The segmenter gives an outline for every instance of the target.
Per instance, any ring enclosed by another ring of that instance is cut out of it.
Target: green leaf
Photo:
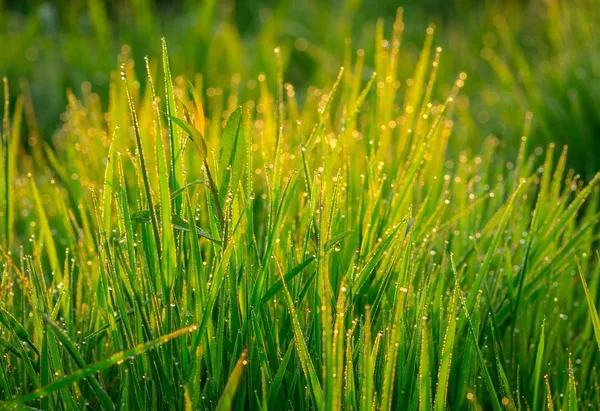
[[[421,347],[419,369],[419,409],[424,410],[431,410],[431,380],[430,369],[429,338],[427,320],[423,319],[421,323]]]
[[[456,309],[457,289],[455,288],[450,304],[447,310],[448,323],[442,346],[441,358],[438,373],[438,384],[435,395],[434,410],[439,411],[444,411],[446,408],[446,399],[450,374],[450,369],[456,334],[456,318],[457,316]]]
[[[172,124],[177,117],[174,92],[169,63],[168,53],[166,40],[163,36],[162,41],[162,61],[166,95],[166,107],[168,119],[168,125],[170,145],[170,151],[171,157],[169,167],[169,183],[170,191],[173,192],[178,189],[178,179],[181,174],[181,166],[178,161],[181,153],[180,145],[181,145],[174,128]],[[175,211],[180,211],[176,209]]]
[[[238,360],[234,369],[230,376],[219,401],[216,408],[217,411],[227,411],[232,409],[232,404],[242,379],[244,369],[247,363],[247,353],[244,349],[241,356]]]
[[[49,324],[59,341],[64,346],[80,368],[85,368],[85,362],[68,336],[48,317],[44,315],[44,319],[48,325]],[[101,405],[103,410],[112,410],[115,408],[110,398],[106,392],[102,387],[95,376],[88,379]]]
[[[539,386],[541,375],[542,361],[543,363],[545,344],[545,318],[544,320],[541,329],[538,345],[535,364],[533,379],[534,392],[533,403],[533,410],[538,410],[539,398]]]
[[[502,407],[500,403],[492,380],[486,365],[485,359],[478,344],[474,327],[470,317],[469,310],[465,301],[464,297],[460,295],[462,305],[464,310],[464,314],[468,325],[468,335],[472,340],[476,352],[484,382],[489,394],[494,411],[501,411]],[[452,255],[451,256],[451,262],[452,270],[456,280],[456,285],[458,289],[458,277]]]
[[[323,405],[323,393],[305,340],[299,320],[298,315],[295,309],[293,300],[285,284],[285,282],[282,275],[283,289],[286,303],[291,319],[295,343],[303,372],[309,384],[311,394],[314,400],[314,406],[317,410],[321,410]]]
[[[171,217],[173,228],[180,231],[189,232],[190,223],[182,217],[178,215],[173,214]],[[150,210],[141,210],[131,214],[131,220],[138,223],[148,224],[152,223],[151,219]],[[197,235],[200,236],[217,244],[221,244],[221,241],[220,241],[204,230],[199,227],[195,226]],[[160,219],[158,223],[161,223]]]
[[[191,327],[185,327],[129,349],[114,354],[107,358],[79,370],[63,378],[53,382],[48,385],[9,402],[6,404],[7,408],[13,408],[33,400],[45,397],[52,393],[68,386],[75,382],[94,374],[107,368],[121,363],[127,359],[143,354],[148,351],[172,340],[173,339],[186,334],[197,329],[193,326]]]
[[[17,337],[23,342],[27,343],[35,352],[39,356],[40,354],[36,347],[33,343],[28,333],[25,328],[21,325],[15,317],[7,311],[4,308],[0,307],[0,322],[10,330],[12,330]]]
[[[203,137],[198,130],[196,130],[193,126],[178,118],[174,116],[167,114],[167,117],[184,131],[194,143],[199,157],[203,160],[207,158],[207,149],[206,144]]]
[[[584,290],[589,309],[595,336],[596,340],[599,349],[600,351],[600,318],[597,310],[595,306],[594,299],[589,290],[581,267],[577,259],[577,265],[580,277]]]
[[[224,128],[220,143],[221,148],[219,160],[219,202],[224,205],[229,190],[235,195],[244,165],[245,153],[245,142],[243,121],[241,107],[238,107],[230,116]]]
[[[283,276],[282,279],[278,280],[264,295],[261,301],[263,304],[270,300],[273,296],[283,288],[284,283],[287,285],[294,277],[300,273],[312,262],[316,259],[316,257],[310,256]]]

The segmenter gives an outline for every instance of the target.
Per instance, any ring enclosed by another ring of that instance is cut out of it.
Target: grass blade
[[[87,377],[114,365],[120,364],[128,358],[137,356],[168,342],[173,339],[193,331],[198,327],[193,326],[183,328],[134,347],[114,354],[108,358],[86,367],[48,385],[7,403],[6,407],[11,408],[23,405],[30,401],[41,398],[70,385],[75,382]]]

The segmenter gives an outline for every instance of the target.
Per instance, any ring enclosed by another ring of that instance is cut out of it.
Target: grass
[[[80,85],[85,82],[107,104],[111,72],[117,61],[125,61],[133,54],[139,63],[145,56],[160,56],[159,37],[170,38],[171,62],[174,72],[192,79],[201,72],[205,86],[230,91],[232,73],[238,73],[245,82],[263,71],[271,88],[276,86],[276,68],[272,61],[272,49],[280,47],[287,80],[295,85],[298,100],[303,103],[309,86],[328,87],[338,67],[346,64],[345,57],[349,50],[364,49],[365,59],[362,75],[365,82],[376,68],[372,64],[376,51],[374,39],[384,22],[389,28],[393,23],[398,5],[394,0],[367,1],[351,0],[266,2],[262,0],[206,1],[187,0],[174,3],[162,0],[71,0],[67,2],[43,2],[34,0],[27,2],[6,1],[0,9],[0,41],[13,45],[0,56],[0,73],[8,77],[12,91],[20,90],[32,104],[23,126],[31,144],[51,135],[59,123],[59,116],[67,102],[65,90],[70,87],[81,99]],[[500,150],[510,159],[516,157],[521,135],[528,134],[530,148],[545,147],[550,143],[570,146],[568,165],[589,180],[600,168],[598,138],[600,58],[599,44],[600,11],[596,0],[490,1],[453,0],[404,1],[405,15],[410,18],[402,37],[403,60],[397,69],[403,79],[410,77],[422,45],[423,29],[433,22],[439,34],[435,44],[453,52],[444,54],[439,70],[440,92],[446,96],[457,72],[465,71],[470,77],[455,107],[455,141],[480,153],[484,138],[491,135],[498,137]],[[532,113],[531,131],[523,130],[523,119],[527,113]],[[145,65],[135,66],[137,77],[145,78]],[[252,99],[241,86],[240,99]]]
[[[401,12],[392,29],[379,26],[372,60],[348,49],[343,66],[325,88],[309,87],[299,102],[294,85],[286,83],[282,49],[272,55],[274,78],[262,74],[255,79],[232,75],[228,89],[203,86],[203,77],[172,76],[166,45],[144,65],[127,57],[111,77],[108,104],[85,85],[80,99],[70,92],[62,125],[50,144],[20,145],[23,115],[31,111],[31,101],[21,95],[10,108],[6,84],[2,145],[0,327],[0,407],[48,409],[306,409],[583,409],[600,407],[598,292],[600,278],[598,173],[588,179],[567,168],[567,147],[532,147],[524,136],[517,157],[506,163],[498,153],[498,138],[489,137],[478,154],[456,140],[454,114],[468,75],[461,72],[450,85],[436,85],[443,51],[435,46],[431,27],[410,78],[398,77],[404,54],[399,45],[403,28]],[[366,66],[375,68],[365,79]],[[140,66],[148,73],[138,78]]]

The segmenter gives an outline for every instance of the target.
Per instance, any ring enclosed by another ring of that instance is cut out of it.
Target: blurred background
[[[493,134],[501,140],[500,150],[514,156],[524,133],[530,134],[529,151],[552,142],[569,145],[571,166],[587,178],[600,169],[600,4],[598,0],[531,0],[527,1],[453,0],[392,1],[388,0],[221,0],[56,0],[0,0],[0,75],[8,77],[12,98],[22,92],[29,103],[26,118],[29,129],[35,128],[48,140],[60,123],[60,115],[65,109],[68,87],[78,96],[90,89],[99,95],[103,105],[108,106],[109,80],[121,61],[134,58],[139,78],[144,78],[143,56],[157,62],[160,57],[161,37],[167,38],[173,73],[191,78],[202,72],[205,87],[229,87],[232,73],[238,73],[243,85],[263,72],[272,83],[276,78],[273,50],[277,45],[282,49],[285,81],[293,84],[301,101],[302,91],[312,85],[324,87],[332,83],[347,53],[363,48],[365,55],[364,80],[370,78],[378,19],[382,19],[388,39],[398,7],[403,8],[405,26],[400,67],[401,79],[411,77],[429,25],[435,25],[434,45],[443,47],[437,93],[443,95],[460,72],[466,72],[468,77],[457,104],[455,141],[458,147],[477,151],[486,137]]]

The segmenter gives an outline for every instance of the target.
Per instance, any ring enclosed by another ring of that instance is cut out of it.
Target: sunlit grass
[[[166,407],[177,409],[568,409],[600,407],[597,375],[600,326],[597,309],[600,268],[598,253],[599,173],[587,181],[566,167],[567,147],[531,148],[523,136],[517,158],[499,157],[497,138],[487,138],[479,154],[455,143],[453,112],[468,75],[460,72],[442,95],[435,81],[443,50],[434,46],[432,27],[410,79],[397,77],[403,54],[399,43],[404,25],[398,21],[391,30],[378,30],[372,76],[363,79],[364,53],[349,53],[343,67],[324,90],[312,86],[298,102],[293,85],[286,83],[280,49],[272,55],[274,78],[245,79],[235,73],[227,90],[203,87],[202,78],[171,77],[167,50],[147,61],[148,76],[138,79],[131,58],[112,74],[106,114],[97,94],[85,87],[80,100],[70,93],[63,124],[49,145],[41,141],[25,150],[19,133],[27,99],[5,109],[2,143],[0,330],[0,406],[28,406],[41,409],[144,409]]]
[[[352,51],[362,49],[366,61],[359,72],[365,82],[376,68],[373,63],[379,45],[372,41],[385,24],[391,26],[398,3],[393,0],[306,0],[301,2],[250,0],[237,1],[185,0],[174,2],[163,0],[70,0],[66,2],[4,2],[0,10],[0,43],[10,45],[0,56],[0,75],[8,77],[14,97],[21,92],[30,101],[23,127],[32,144],[51,135],[59,122],[59,115],[67,100],[64,91],[69,86],[78,97],[81,83],[99,95],[107,108],[111,72],[117,61],[127,61],[133,54],[138,63],[134,69],[139,77],[145,78],[144,56],[158,57],[161,52],[160,43],[153,40],[165,36],[170,39],[171,63],[174,73],[186,75],[191,81],[199,71],[206,87],[221,88],[226,95],[232,90],[232,73],[240,73],[239,97],[244,101],[255,97],[244,85],[263,72],[273,90],[278,71],[272,61],[272,49],[280,47],[286,80],[294,84],[300,103],[310,93],[309,86],[328,87],[339,66],[345,66]],[[439,92],[446,95],[457,73],[465,71],[470,77],[454,108],[455,133],[453,141],[463,148],[470,147],[473,154],[481,151],[483,138],[496,135],[500,142],[498,149],[512,159],[516,156],[521,136],[528,135],[530,148],[545,147],[550,143],[569,146],[568,165],[589,180],[600,168],[599,153],[600,83],[600,13],[598,0],[539,0],[535,1],[424,0],[401,2],[408,20],[402,38],[403,58],[397,69],[402,82],[410,77],[419,55],[424,30],[431,22],[437,29],[436,44],[452,52],[444,53],[439,70]],[[527,112],[534,119],[524,126],[523,120]],[[453,143],[449,148],[452,156],[458,155]],[[156,82],[157,89],[162,91],[162,82]]]

